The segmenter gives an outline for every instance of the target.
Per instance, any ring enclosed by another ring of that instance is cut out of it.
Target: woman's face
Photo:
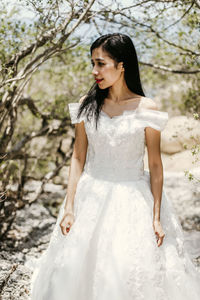
[[[92,73],[100,89],[104,89],[110,87],[120,80],[123,75],[123,63],[121,62],[117,64],[113,59],[108,56],[107,52],[103,51],[101,47],[100,47],[93,50],[91,60],[93,67]]]

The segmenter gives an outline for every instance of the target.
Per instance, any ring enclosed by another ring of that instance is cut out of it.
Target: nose
[[[92,75],[97,75],[98,73],[98,72],[95,66],[94,66],[92,70]]]

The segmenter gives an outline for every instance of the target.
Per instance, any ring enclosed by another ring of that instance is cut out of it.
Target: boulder
[[[177,116],[170,118],[165,128],[162,133],[161,146],[161,151],[167,154],[172,154],[176,153],[181,152],[187,149],[191,149],[194,144],[200,143],[200,121],[184,116]]]
[[[191,150],[186,150],[181,152],[173,154],[174,155],[169,155],[162,153],[162,159],[164,170],[171,171],[177,171],[175,172],[182,171],[186,171],[191,170],[200,166],[200,161],[196,161],[195,163],[195,158],[192,154]]]
[[[70,135],[69,137],[62,140],[61,143],[61,149],[63,153],[67,153],[69,150],[71,146],[72,140],[72,139]]]

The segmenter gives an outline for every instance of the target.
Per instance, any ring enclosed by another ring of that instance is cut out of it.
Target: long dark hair
[[[144,91],[143,91],[140,78],[138,61],[136,51],[133,43],[130,37],[124,34],[116,33],[110,34],[103,35],[93,42],[90,48],[90,53],[92,56],[92,51],[100,46],[116,63],[123,62],[124,72],[124,77],[128,88],[133,92],[141,96],[145,96]],[[84,111],[88,120],[95,115],[96,125],[97,129],[97,123],[99,118],[99,114],[104,103],[104,99],[108,96],[108,92],[109,88],[104,89],[100,89],[97,83],[94,83],[88,92],[86,96],[80,105],[77,117],[79,118]]]

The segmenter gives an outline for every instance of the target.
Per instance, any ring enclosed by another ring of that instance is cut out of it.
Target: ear
[[[119,62],[118,64],[118,68],[122,70],[123,72],[124,70],[123,62]]]

